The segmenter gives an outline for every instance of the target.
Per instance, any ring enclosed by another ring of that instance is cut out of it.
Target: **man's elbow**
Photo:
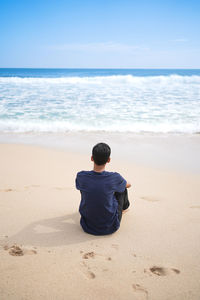
[[[128,182],[127,181],[126,188],[130,188],[131,186],[131,184],[132,183]]]

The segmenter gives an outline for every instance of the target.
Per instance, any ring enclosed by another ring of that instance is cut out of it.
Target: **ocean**
[[[200,133],[200,69],[178,69],[22,69],[0,69],[0,133],[60,133],[87,132],[154,133],[182,133]]]

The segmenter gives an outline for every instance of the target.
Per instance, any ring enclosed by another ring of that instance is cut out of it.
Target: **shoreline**
[[[200,174],[200,162],[199,158],[200,148],[200,134],[145,134],[98,132],[69,132],[67,133],[0,133],[0,144],[17,144],[37,146],[51,149],[55,149],[72,152],[79,154],[84,154],[90,156],[92,147],[99,142],[106,142],[111,146],[112,152],[111,156],[115,159],[125,160],[140,166],[144,166],[155,167],[159,169],[194,173],[196,174]]]

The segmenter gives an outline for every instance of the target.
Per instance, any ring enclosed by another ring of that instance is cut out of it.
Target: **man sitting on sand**
[[[80,224],[85,232],[95,235],[104,235],[113,233],[120,227],[120,223],[122,216],[122,212],[128,208],[130,204],[128,198],[127,188],[131,186],[119,173],[105,171],[106,164],[110,162],[111,149],[106,143],[99,143],[93,147],[91,160],[94,162],[94,167],[92,171],[82,171],[77,173],[76,182],[76,187],[81,193],[81,201],[79,209],[81,216]]]

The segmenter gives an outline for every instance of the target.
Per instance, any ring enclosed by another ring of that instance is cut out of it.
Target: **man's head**
[[[98,143],[93,147],[92,154],[92,159],[96,165],[104,165],[108,162],[110,161],[110,157],[111,151],[110,147],[107,144],[103,143]]]

